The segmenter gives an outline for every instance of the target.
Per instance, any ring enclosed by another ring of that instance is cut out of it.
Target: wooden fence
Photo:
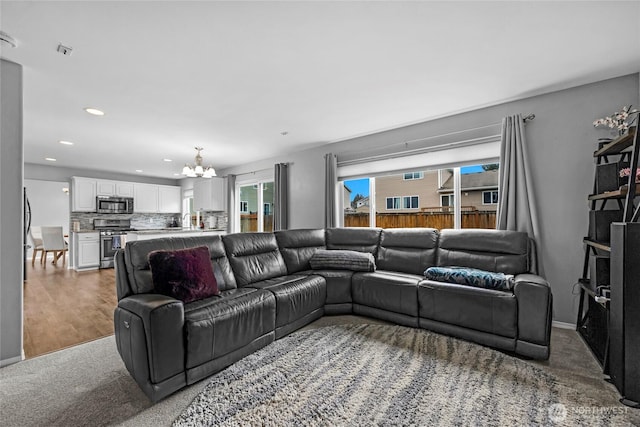
[[[258,219],[257,212],[253,214],[241,214],[240,218],[241,232],[258,232]],[[273,231],[273,215],[264,215],[264,231]]]
[[[433,213],[435,212],[418,212],[414,213],[376,213],[376,226],[383,228],[414,228],[423,227],[441,229],[454,227],[454,214],[445,212]],[[461,212],[461,224],[462,228],[473,228],[494,229],[496,222],[496,212],[488,211]],[[355,213],[344,215],[344,227],[369,227],[369,213]]]

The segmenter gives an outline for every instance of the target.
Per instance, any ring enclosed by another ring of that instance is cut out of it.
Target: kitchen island
[[[162,229],[155,229],[143,230],[127,231],[126,240],[128,242],[139,240],[145,240],[169,237],[184,237],[208,235],[213,235],[217,234],[219,235],[226,234],[226,229],[200,229],[178,228],[166,228]]]

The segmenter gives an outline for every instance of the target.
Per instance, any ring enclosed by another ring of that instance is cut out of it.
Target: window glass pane
[[[375,177],[376,205],[376,226],[384,228],[417,227],[427,227],[440,229],[453,227],[453,212],[441,207],[441,198],[446,198],[445,203],[449,203],[449,196],[442,197],[444,192],[452,191],[453,187],[452,176],[452,170],[426,170],[379,177]],[[440,187],[441,181],[450,184],[451,191]]]
[[[360,179],[344,181],[343,185],[344,223],[344,227],[369,227],[370,210],[369,197],[370,182],[368,177]],[[382,199],[382,203],[386,203],[386,199]]]
[[[257,213],[258,203],[257,199],[258,191],[255,185],[240,186],[240,232],[253,232],[258,231],[258,218]]]
[[[496,222],[496,215],[498,199],[498,185],[499,163],[483,164],[461,167],[461,224],[462,228],[475,228],[494,229]]]
[[[274,182],[268,182],[262,183],[263,195],[263,226],[261,231],[269,232],[273,231],[273,208],[272,210],[274,199]]]

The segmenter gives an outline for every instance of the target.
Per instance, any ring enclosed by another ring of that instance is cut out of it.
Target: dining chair
[[[44,254],[44,265],[46,269],[46,261],[47,255],[50,251],[54,254],[54,258],[52,264],[57,264],[58,259],[62,256],[64,265],[66,261],[66,253],[68,250],[68,246],[63,235],[63,226],[41,226]]]
[[[44,252],[42,236],[41,227],[39,226],[33,226],[29,228],[29,236],[32,242],[33,246],[32,266],[34,266],[36,257],[39,251],[41,255],[40,258],[40,263],[42,264],[44,257]]]

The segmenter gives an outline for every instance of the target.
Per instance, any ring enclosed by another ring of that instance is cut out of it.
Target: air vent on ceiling
[[[70,56],[72,53],[72,48],[70,47],[65,46],[61,44],[59,44],[57,48],[57,51],[62,54],[66,56]]]
[[[0,42],[6,43],[7,44],[14,48],[17,47],[17,43],[15,39],[14,39],[3,31],[0,31]]]

